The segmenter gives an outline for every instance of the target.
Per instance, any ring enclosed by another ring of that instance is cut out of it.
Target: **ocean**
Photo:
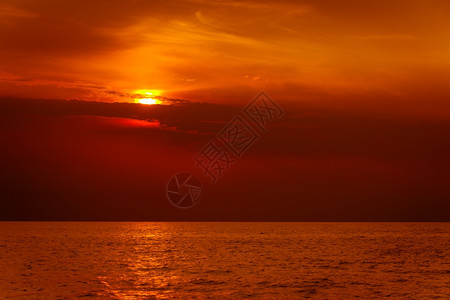
[[[450,223],[274,223],[240,222],[232,223],[154,222],[0,222],[0,299],[240,299],[244,298],[265,299],[372,299],[381,298],[404,299],[450,299]]]

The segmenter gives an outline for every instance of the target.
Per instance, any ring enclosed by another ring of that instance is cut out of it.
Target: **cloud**
[[[413,40],[418,38],[417,36],[410,34],[380,34],[378,35],[372,35],[354,36],[350,37],[354,39],[367,40]]]
[[[163,193],[168,179],[177,172],[188,170],[200,176],[208,192],[194,215],[179,216],[184,220],[341,220],[444,220],[442,211],[448,211],[448,182],[450,175],[446,167],[450,163],[448,155],[450,123],[406,118],[390,118],[386,115],[341,108],[329,109],[305,104],[289,108],[285,116],[268,128],[268,132],[259,139],[216,185],[209,185],[208,180],[194,164],[192,157],[239,112],[239,108],[203,103],[190,103],[168,106],[144,106],[135,104],[31,99],[0,99],[1,162],[3,170],[0,180],[1,204],[0,219],[93,219],[168,220],[176,214]],[[239,215],[233,214],[233,208],[239,207]]]
[[[6,3],[0,3],[0,14],[1,20],[0,22],[8,24],[10,20],[7,19],[12,18],[34,18],[38,17],[38,14],[36,13],[15,7],[13,5],[9,5]]]

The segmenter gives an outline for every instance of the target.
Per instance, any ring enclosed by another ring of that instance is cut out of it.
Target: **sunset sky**
[[[193,1],[94,0],[90,1],[0,0],[0,97],[2,173],[1,219],[99,219],[356,220],[448,220],[450,163],[450,2],[445,0],[363,1],[349,0],[285,1]],[[192,157],[262,89],[286,110],[286,116],[271,126],[266,134],[220,183],[211,186],[201,204],[190,212],[175,211],[164,197],[165,182],[177,171],[194,170]],[[162,106],[135,104],[140,98]],[[131,103],[124,106],[114,102]]]
[[[135,90],[148,89],[160,90],[166,96],[207,101],[243,101],[260,89],[268,89],[278,96],[295,101],[340,97],[348,99],[377,96],[392,97],[404,99],[418,94],[433,97],[447,97],[450,59],[450,3],[446,1],[280,1],[111,1],[97,1],[1,0],[0,5],[0,55],[1,59],[0,90],[3,95],[15,96],[110,101],[131,101]]]

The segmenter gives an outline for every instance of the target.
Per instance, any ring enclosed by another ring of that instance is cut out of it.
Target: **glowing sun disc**
[[[139,90],[134,90],[135,96],[139,97],[140,95],[140,98],[136,98],[134,99],[135,103],[137,103],[149,105],[160,104],[161,102],[160,100],[152,98],[151,96],[158,96],[162,93],[161,92],[160,90],[151,90],[143,89]]]
[[[156,99],[148,98],[143,98],[141,99],[137,99],[135,100],[137,103],[149,105],[157,104],[160,102]]]

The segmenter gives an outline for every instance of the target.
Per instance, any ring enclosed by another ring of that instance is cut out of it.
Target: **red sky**
[[[294,101],[340,97],[355,101],[372,96],[405,99],[417,96],[446,97],[449,93],[448,82],[450,58],[450,3],[446,1],[378,1],[371,3],[356,1],[219,1],[65,1],[1,0],[0,5],[0,93],[12,96],[115,101],[132,101],[133,91],[143,89],[160,90],[165,96],[207,101],[245,101],[259,90],[266,89],[279,98],[287,98]]]
[[[183,219],[342,220],[448,220],[449,190],[450,102],[450,2],[446,1],[295,1],[100,1],[0,0],[0,103],[2,159],[2,219]],[[208,196],[190,213],[175,211],[164,197],[165,184],[174,172],[193,168],[192,156],[261,90],[266,90],[287,112],[233,169],[223,182],[209,187]],[[116,106],[110,102],[134,102],[145,89],[159,96],[165,107],[136,105]],[[67,102],[70,98],[87,102]]]

